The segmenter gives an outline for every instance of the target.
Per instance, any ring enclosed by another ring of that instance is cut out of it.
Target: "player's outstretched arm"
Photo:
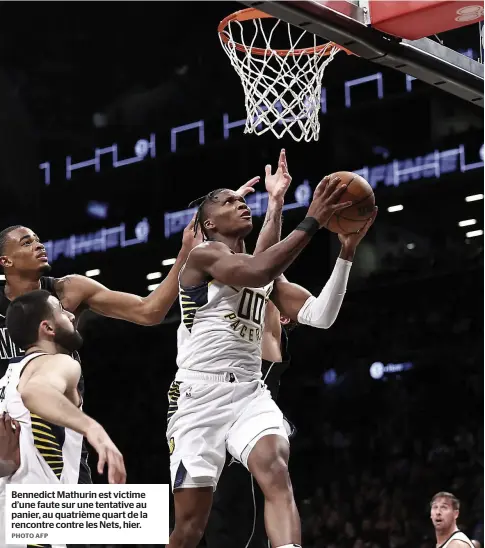
[[[345,294],[353,258],[358,245],[372,224],[377,214],[377,210],[359,233],[346,236],[339,236],[342,243],[341,251],[331,276],[318,297],[313,296],[310,292],[298,285],[289,282],[281,275],[275,282],[271,298],[279,310],[281,314],[287,316],[294,321],[318,328],[327,329],[332,326],[338,316]]]
[[[184,271],[186,280],[195,277],[197,273],[204,273],[224,284],[229,285],[252,287],[261,287],[271,282],[284,272],[309,242],[311,238],[328,220],[335,212],[349,206],[351,202],[338,203],[340,198],[346,189],[346,185],[336,188],[340,180],[337,176],[331,181],[326,176],[317,187],[306,217],[302,223],[282,241],[255,256],[251,256],[243,254],[233,254],[228,247],[221,243],[212,241],[200,245],[191,253]]]
[[[184,231],[182,248],[175,263],[167,276],[149,296],[145,297],[123,292],[113,291],[95,280],[79,275],[72,275],[56,280],[55,289],[64,307],[73,312],[82,304],[86,305],[93,311],[101,315],[123,320],[142,325],[154,325],[160,323],[164,319],[178,296],[178,275],[191,249],[203,240],[194,236],[193,219]]]
[[[254,251],[254,256],[279,242],[281,238],[282,212],[284,203],[284,198],[292,179],[288,171],[288,167],[285,150],[281,149],[277,169],[274,175],[272,172],[271,165],[266,165],[265,170],[265,185],[268,195],[268,205],[264,221]]]
[[[26,408],[32,413],[41,417],[45,420],[57,425],[69,428],[83,435],[98,453],[99,457],[98,466],[98,473],[102,473],[106,462],[108,465],[108,477],[109,483],[126,483],[126,473],[122,456],[101,425],[86,414],[66,397],[66,393],[73,392],[77,393],[77,386],[80,376],[80,364],[69,356],[61,354],[45,357],[36,367],[29,378],[19,383],[18,389]]]
[[[18,422],[14,420],[6,413],[2,413],[0,416],[0,477],[5,477],[14,473],[20,465],[20,448],[19,444],[20,426]],[[12,426],[16,427],[14,430]]]

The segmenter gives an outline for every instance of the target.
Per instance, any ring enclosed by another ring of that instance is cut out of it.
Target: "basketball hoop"
[[[224,19],[217,27],[221,43],[240,79],[244,89],[247,118],[244,132],[259,135],[272,131],[279,139],[287,133],[296,141],[304,141],[318,140],[320,127],[319,120],[319,113],[321,106],[321,84],[325,69],[339,51],[351,52],[332,42],[317,45],[317,37],[254,8],[249,8],[234,13]],[[289,49],[276,49],[271,43],[279,39],[289,43]],[[310,44],[306,47],[302,47],[306,43]]]

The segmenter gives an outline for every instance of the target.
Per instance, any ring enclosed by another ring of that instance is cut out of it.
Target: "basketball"
[[[375,206],[375,196],[372,188],[364,178],[355,173],[345,171],[341,171],[330,174],[330,180],[335,177],[340,177],[341,181],[338,185],[348,184],[346,192],[341,197],[339,202],[353,201],[353,205],[337,212],[331,217],[326,226],[327,229],[335,233],[346,234],[355,233],[363,227],[368,219],[372,216]]]

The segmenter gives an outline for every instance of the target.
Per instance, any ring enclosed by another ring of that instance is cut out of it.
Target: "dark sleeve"
[[[53,277],[41,277],[41,288],[48,291],[55,296],[56,296],[54,288],[55,280],[57,280]]]
[[[83,437],[83,442],[82,446],[80,463],[79,472],[78,484],[92,484],[91,472],[90,468],[88,464],[88,451],[86,445],[86,441]]]
[[[269,390],[272,396],[273,400],[277,400],[282,374],[287,370],[290,364],[290,355],[288,351],[288,337],[285,329],[282,329],[281,340],[281,346],[282,362],[270,362],[266,360],[262,360],[262,378]]]

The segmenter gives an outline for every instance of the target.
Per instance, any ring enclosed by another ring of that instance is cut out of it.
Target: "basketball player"
[[[444,492],[438,492],[432,499],[430,504],[431,510],[431,518],[435,531],[437,543],[437,548],[474,548],[472,541],[462,532],[457,528],[457,521],[459,514],[460,506],[460,502],[452,493]]]
[[[214,494],[213,503],[202,544],[203,548],[224,548],[230,545],[236,548],[267,548],[268,543],[264,522],[264,496],[253,477],[241,463],[226,453],[226,462]],[[262,378],[275,402],[277,399],[281,376],[289,366],[290,358],[288,351],[288,338],[286,329],[290,329],[290,320],[281,316],[277,308],[269,301],[267,305],[261,343],[262,365],[261,370]],[[275,204],[274,200],[270,202],[265,221],[255,251],[260,252],[280,241],[281,212],[278,206],[283,206],[282,202]],[[291,181],[285,152],[283,149],[279,161],[279,167],[273,177],[270,164],[266,166],[266,187],[270,194],[279,182],[289,185]],[[285,424],[289,438],[293,437],[295,429],[285,418]]]
[[[264,523],[264,497],[253,477],[244,466],[230,455],[226,455],[226,461],[214,495],[212,507],[202,543],[203,548],[224,548],[228,546],[235,548],[269,548]],[[267,305],[262,340],[262,378],[275,402],[278,395],[281,377],[290,365],[290,356],[288,350],[288,332],[292,328],[289,318],[284,318],[270,301]],[[293,425],[286,421],[287,431],[290,441],[296,431]]]
[[[74,326],[74,315],[64,310],[58,300],[45,290],[36,290],[18,297],[10,304],[6,319],[7,328],[14,343],[26,351],[25,357],[12,360],[6,374],[7,382],[1,396],[0,404],[9,415],[21,424],[20,437],[20,465],[13,474],[2,479],[0,486],[0,515],[4,516],[5,484],[78,484],[83,435],[99,455],[98,470],[100,475],[107,464],[109,483],[125,483],[126,475],[123,458],[101,425],[81,411],[82,399],[78,390],[81,369],[79,363],[68,354],[79,350],[83,339]],[[1,519],[0,524],[0,541],[4,540]]]
[[[171,475],[175,506],[175,527],[170,539],[169,548],[195,548],[202,537],[211,508],[213,494],[225,461],[226,449],[251,472],[263,492],[265,499],[265,522],[268,539],[274,548],[301,546],[300,524],[288,472],[289,444],[282,414],[261,381],[261,335],[267,301],[270,296],[282,314],[299,323],[327,329],[334,321],[342,302],[351,264],[356,248],[375,218],[375,213],[360,233],[341,237],[342,250],[331,278],[317,299],[304,289],[286,281],[282,275],[320,228],[325,225],[335,212],[350,206],[352,202],[339,202],[347,186],[338,187],[339,179],[326,177],[317,187],[306,217],[290,235],[281,242],[253,256],[244,254],[244,239],[252,228],[251,214],[243,198],[226,188],[211,192],[201,203],[196,221],[207,240],[191,252],[179,278],[181,307],[184,313],[178,333],[178,371],[170,390],[167,436],[171,454]],[[286,189],[277,185],[270,194],[270,202],[282,203]]]

